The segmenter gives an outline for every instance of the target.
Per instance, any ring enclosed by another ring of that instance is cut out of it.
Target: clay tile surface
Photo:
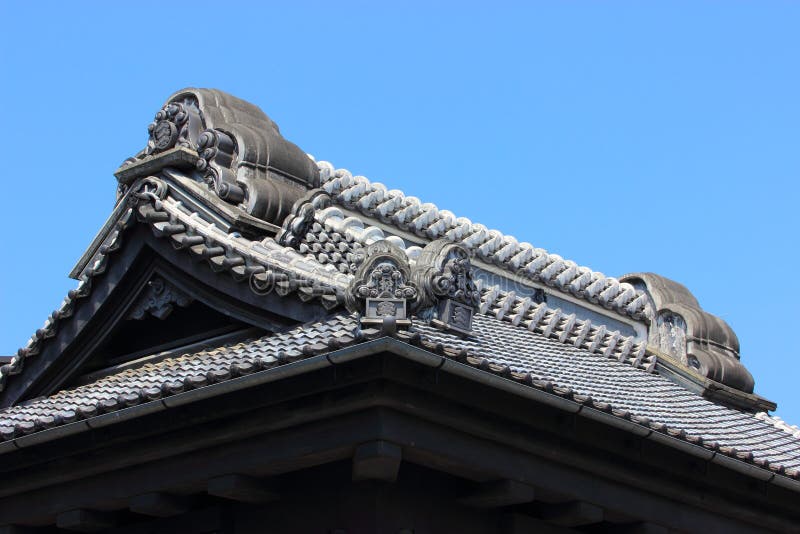
[[[716,404],[672,382],[656,373],[559,340],[490,315],[477,314],[474,320],[472,336],[464,338],[436,329],[417,319],[399,339],[475,367],[587,405],[663,433],[790,476],[795,476],[800,468],[800,440],[795,429],[765,414],[753,415]],[[266,337],[145,364],[48,397],[0,411],[0,437],[6,440],[197,388],[243,375],[266,370],[285,363],[319,355],[364,340],[356,315],[338,313],[319,321]]]
[[[439,210],[434,204],[424,203],[397,190],[387,190],[383,184],[371,182],[363,176],[354,176],[345,169],[335,169],[329,162],[319,161],[318,165],[322,187],[336,204],[427,239],[445,238],[461,243],[474,252],[481,260],[595,303],[624,315],[635,317],[648,317],[652,314],[642,291],[611,277],[579,267],[574,263],[527,243],[519,243],[515,238],[462,218],[457,218],[447,210]],[[364,225],[353,221],[340,211],[330,210],[326,215],[329,228],[350,226],[353,237],[360,241],[381,236],[364,235]],[[379,228],[371,227],[368,231],[379,233]]]

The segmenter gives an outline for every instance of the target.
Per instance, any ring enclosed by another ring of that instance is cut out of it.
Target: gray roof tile
[[[436,329],[419,320],[398,337],[428,349],[442,351],[466,363],[516,379],[535,387],[579,401],[662,432],[703,445],[728,455],[755,462],[774,471],[796,477],[800,468],[800,439],[765,415],[756,416],[716,404],[671,382],[664,377],[542,335],[491,316],[475,315],[472,336],[465,339]],[[273,367],[297,359],[323,353],[362,340],[357,318],[346,314],[335,314],[320,322],[292,329],[284,333],[146,364],[101,378],[92,383],[0,411],[0,437],[7,439],[169,395]]]
[[[777,472],[797,477],[800,469],[800,430],[766,414],[753,415],[718,405],[652,372],[656,358],[646,353],[644,344],[530,301],[492,287],[485,287],[471,337],[464,339],[433,328],[417,320],[409,333],[400,332],[399,337],[481,368],[572,399],[735,457],[750,459]],[[350,265],[361,247],[384,236],[379,229],[337,216],[336,207],[328,208],[300,244],[300,252],[279,245],[271,239],[255,242],[220,231],[187,211],[169,196],[125,211],[78,286],[10,363],[0,367],[0,381],[20,371],[25,358],[36,353],[43,342],[54,336],[59,322],[71,316],[76,302],[90,293],[93,275],[103,272],[112,252],[119,249],[122,232],[137,219],[151,225],[155,234],[196,255],[215,248],[224,250],[223,255],[206,258],[213,270],[228,270],[237,280],[257,271],[288,272],[329,291],[321,296],[333,305],[350,278]],[[0,411],[0,437],[7,439],[247,374],[358,342],[358,320],[348,315],[336,314],[323,321],[264,338],[142,365],[48,397]],[[639,298],[624,284],[570,264],[537,249],[447,215],[397,192],[381,192],[380,188],[363,180],[348,181],[342,171],[322,176],[331,194],[350,206],[355,205],[430,237],[446,235],[467,243],[486,259],[513,264],[522,255],[535,265],[541,280],[634,315],[643,311],[628,309]],[[281,282],[278,276],[278,291],[303,293],[304,287]]]
[[[446,238],[463,244],[485,261],[587,300],[598,303],[621,314],[637,317],[653,315],[646,295],[629,284],[593,271],[526,243],[520,243],[514,237],[504,235],[496,230],[490,230],[465,218],[456,218],[451,212],[438,209],[435,205],[421,202],[416,197],[406,196],[399,190],[387,190],[383,184],[371,182],[363,176],[354,176],[345,169],[335,169],[330,163],[322,161],[318,163],[322,186],[338,204],[429,239]],[[347,218],[334,207],[327,210],[322,219],[330,224],[339,225],[341,230],[348,225],[356,233],[364,232],[363,223]],[[383,234],[377,227],[370,227],[368,231]]]

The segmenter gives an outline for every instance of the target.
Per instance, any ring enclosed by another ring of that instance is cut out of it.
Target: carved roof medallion
[[[386,317],[393,317],[399,326],[407,326],[411,324],[410,315],[415,307],[419,293],[417,289],[410,281],[410,270],[406,254],[401,250],[387,241],[379,241],[365,248],[363,252],[363,259],[349,286],[346,301],[349,309],[362,314],[361,322],[365,325],[381,324]]]

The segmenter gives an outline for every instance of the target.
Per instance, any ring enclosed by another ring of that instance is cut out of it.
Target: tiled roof
[[[594,407],[681,439],[777,470],[790,469],[792,476],[798,476],[800,467],[800,439],[750,414],[716,404],[654,373],[648,373],[569,345],[562,344],[490,317],[476,316],[473,324],[474,340],[462,340],[419,323],[415,326],[429,341],[459,348],[483,357],[485,361],[473,360],[468,363],[489,368],[494,371],[580,401]]]
[[[211,269],[217,272],[227,272],[236,280],[244,282],[260,280],[274,288],[279,295],[295,293],[303,300],[317,299],[328,308],[338,305],[337,293],[347,286],[348,278],[316,262],[311,262],[291,248],[280,246],[270,237],[255,242],[236,234],[226,233],[188,209],[178,200],[167,195],[160,199],[151,193],[147,202],[127,207],[117,214],[115,223],[81,277],[75,289],[71,290],[61,304],[10,361],[0,367],[0,391],[4,389],[7,379],[21,372],[27,358],[37,355],[47,341],[55,336],[61,322],[71,317],[77,304],[91,294],[93,279],[105,271],[114,254],[122,246],[124,233],[139,221],[148,224],[157,237],[169,240],[175,249],[184,251],[199,259],[205,259]]]
[[[417,319],[409,331],[397,332],[398,339],[478,368],[602,411],[658,432],[793,478],[800,478],[800,439],[779,426],[768,416],[755,416],[716,404],[660,376],[559,340],[490,315],[476,315],[473,325],[473,335],[466,339],[435,329]],[[347,314],[335,314],[322,321],[259,339],[146,364],[101,378],[92,383],[0,411],[0,437],[5,440],[108,412],[275,367],[284,363],[325,353],[363,340],[372,332],[359,330],[358,318]]]
[[[482,284],[478,279],[482,296],[479,311],[511,322],[516,325],[521,324],[529,329],[588,350],[612,358],[651,370],[656,365],[656,356],[646,353],[646,342],[637,342],[631,337],[622,335],[617,331],[610,331],[601,325],[593,325],[590,320],[579,320],[574,313],[566,314],[543,303],[537,303],[528,297],[517,296],[514,292],[505,292],[495,285]],[[406,251],[412,264],[423,250],[419,247],[405,247],[402,239],[396,236],[386,236],[380,228],[373,226],[365,227],[362,221],[353,217],[345,217],[338,207],[333,206],[316,211],[314,222],[300,239],[296,249],[310,261],[329,266],[344,274],[353,274],[358,266],[357,259],[359,252],[372,243],[385,239]]]
[[[646,353],[646,343],[599,325],[593,325],[590,320],[578,319],[574,313],[568,314],[514,293],[502,291],[498,286],[485,284],[478,280],[481,289],[482,300],[479,311],[511,322],[516,325],[521,324],[529,329],[588,350],[650,370],[654,368],[657,359],[654,355]],[[316,262],[348,275],[353,274],[358,266],[358,255],[369,244],[385,239],[404,250],[412,264],[423,250],[418,246],[406,247],[402,239],[396,236],[388,236],[377,226],[365,226],[362,221],[354,217],[346,217],[338,207],[332,206],[315,211],[315,219],[297,245],[297,250],[311,262]]]
[[[157,236],[168,239],[176,249],[183,249],[201,259],[206,259],[212,269],[218,272],[227,272],[237,280],[246,280],[253,276],[262,276],[265,280],[272,279],[279,294],[284,295],[295,291],[303,299],[319,298],[328,308],[337,305],[337,291],[346,287],[348,279],[337,272],[322,267],[316,262],[311,262],[291,248],[280,246],[270,237],[257,241],[248,239],[236,233],[227,233],[201,218],[197,214],[185,209],[180,201],[168,196],[162,200],[140,205],[137,210],[139,217],[148,222]]]
[[[229,273],[234,279],[244,282],[262,279],[265,285],[273,285],[279,295],[295,293],[303,300],[317,298],[327,307],[335,307],[355,268],[356,254],[366,245],[384,238],[404,248],[412,262],[422,249],[418,247],[405,247],[401,239],[394,236],[387,236],[378,227],[366,227],[357,219],[344,217],[336,206],[327,208],[316,214],[317,219],[296,250],[282,246],[269,237],[256,242],[234,233],[226,233],[185,207],[183,203],[166,192],[160,197],[150,192],[145,201],[127,208],[119,214],[114,228],[106,238],[82,277],[76,289],[71,291],[61,305],[8,364],[0,366],[0,391],[4,388],[7,378],[20,372],[26,359],[39,353],[43,344],[56,334],[60,321],[70,317],[77,302],[90,294],[94,277],[103,273],[114,254],[122,245],[123,233],[138,221],[148,224],[155,235],[170,242],[174,248],[206,261],[213,271]],[[485,286],[483,290],[482,312],[539,330],[545,334],[607,356],[651,369],[655,364],[655,356],[645,354],[645,343],[634,343],[633,339],[605,329],[543,305],[534,304],[530,299],[508,294],[493,286]]]
[[[463,244],[481,259],[518,274],[634,318],[653,316],[645,293],[628,284],[576,264],[525,242],[520,243],[513,236],[507,236],[445,210],[440,210],[433,204],[420,202],[416,197],[406,196],[399,190],[387,190],[383,184],[371,182],[363,176],[354,176],[346,169],[336,169],[327,161],[318,162],[322,186],[337,204],[428,239],[446,238]],[[340,227],[351,226],[357,232],[364,226],[355,218],[345,218],[329,211],[325,216]],[[381,229],[370,227],[369,232],[380,233]]]
[[[800,428],[796,425],[790,425],[781,418],[774,415],[770,415],[766,412],[760,412],[755,415],[759,419],[769,423],[778,428],[788,433],[796,438],[800,439]]]
[[[338,315],[309,327],[297,328],[286,333],[172,358],[126,370],[73,389],[60,391],[52,396],[8,408],[0,413],[0,435],[4,440],[142,403],[251,373],[351,343],[355,340],[354,332],[359,322],[348,315]]]
[[[563,314],[560,309],[551,308],[542,303],[534,303],[529,297],[520,297],[511,292],[500,291],[497,286],[489,286],[481,291],[480,312],[508,322],[514,325],[521,325],[542,335],[590,352],[652,372],[657,362],[656,356],[646,352],[646,341],[636,342],[633,337],[621,335],[618,331],[608,331],[604,325],[592,325],[590,320],[577,319],[575,314]]]
[[[409,196],[319,161],[306,185],[315,186],[317,168],[322,189],[310,192],[326,199],[313,210],[313,221],[297,218],[290,248],[281,235],[251,239],[226,230],[230,212],[242,207],[208,193],[205,187],[174,169],[155,178],[144,173],[125,182],[126,197],[119,203],[98,247],[82,269],[80,283],[13,359],[0,367],[0,391],[10,376],[21,372],[27,358],[38,354],[91,291],[94,278],[106,270],[128,229],[140,222],[180,254],[186,254],[256,290],[273,289],[280,297],[291,293],[304,301],[314,300],[329,310],[341,305],[365,247],[383,238],[405,252],[412,264],[418,259],[426,240],[444,239],[463,244],[494,275],[503,271],[598,305],[619,314],[652,323],[655,310],[650,296],[632,285],[591,270]],[[551,395],[569,400],[646,429],[646,433],[667,436],[756,466],[762,470],[800,480],[800,430],[767,413],[753,414],[722,406],[656,373],[656,356],[647,352],[647,342],[594,323],[597,313],[583,318],[478,280],[481,297],[468,338],[438,330],[416,316],[410,329],[395,332],[396,339],[484,371]],[[379,336],[378,330],[361,330],[357,316],[332,312],[325,320],[258,339],[141,364],[98,379],[94,382],[0,410],[0,442],[106,414],[258,372],[267,372],[283,364],[331,352]],[[277,198],[281,215],[263,222],[258,231],[290,223],[284,212],[295,198],[293,190],[289,203]],[[298,150],[301,168],[311,162]]]

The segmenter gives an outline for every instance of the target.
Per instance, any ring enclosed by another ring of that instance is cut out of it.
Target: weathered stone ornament
[[[480,293],[473,279],[469,253],[465,246],[442,239],[429,243],[420,254],[413,272],[413,279],[423,292],[421,307],[433,308],[433,316],[430,323],[436,327],[466,335],[470,333],[474,311],[480,302]]]
[[[144,319],[147,315],[151,315],[161,320],[166,319],[172,312],[176,306],[185,307],[192,303],[194,299],[162,278],[157,276],[148,282],[147,286],[135,303],[128,314],[128,319],[140,320]]]
[[[364,258],[349,286],[346,301],[348,309],[362,314],[361,325],[381,325],[386,318],[391,318],[400,327],[408,327],[411,323],[410,316],[415,306],[418,296],[418,289],[409,282],[410,270],[407,258],[404,252],[387,241],[379,241],[365,248],[363,253]]]

